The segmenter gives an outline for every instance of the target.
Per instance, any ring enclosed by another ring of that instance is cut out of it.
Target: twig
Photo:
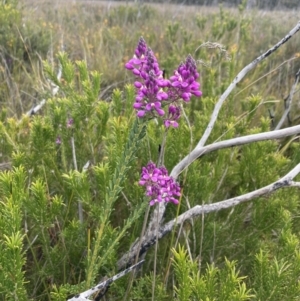
[[[154,301],[155,299],[155,293],[156,277],[157,267],[158,245],[158,232],[159,226],[157,223],[156,236],[155,250],[154,263],[153,275],[152,286],[152,299],[150,300]]]
[[[244,88],[240,90],[236,93],[234,94],[234,98],[235,100],[237,96],[261,80],[271,74],[275,72],[279,69],[285,64],[289,63],[298,58],[295,56],[289,59],[288,59],[281,63],[276,67],[267,73],[263,75],[259,78],[255,80],[249,84]]]
[[[300,73],[300,69],[299,69],[295,77],[295,81],[287,98],[285,102],[285,110],[282,116],[275,129],[276,130],[280,129],[282,126],[285,120],[288,116],[290,112],[291,107],[293,98],[295,91],[295,89],[299,81]]]
[[[4,163],[0,163],[0,170],[7,170],[11,169],[11,162],[2,162]]]
[[[72,154],[74,167],[75,170],[78,171],[76,155],[76,151],[75,146],[74,136],[72,136],[71,139]],[[78,200],[78,214],[80,223],[83,223],[83,212],[82,201],[80,200]],[[85,168],[85,172],[87,169],[88,168]],[[83,170],[84,172],[84,169]]]
[[[270,55],[274,52],[281,46],[285,43],[296,33],[300,30],[300,20],[295,27],[281,40],[267,51],[263,54],[257,58],[248,65],[242,69],[219,99],[216,105],[212,114],[211,119],[202,137],[197,146],[203,146],[206,142],[213,128],[218,116],[220,110],[224,102],[232,91],[236,86],[244,77],[247,73],[251,70],[259,63]]]
[[[133,270],[137,268],[144,263],[145,260],[143,260],[130,267],[116,275],[100,283],[94,287],[86,291],[81,293],[82,294],[77,295],[70,299],[67,300],[69,301],[84,301],[89,300],[88,297],[96,293],[100,290],[107,287],[113,282],[127,274]]]
[[[27,112],[26,115],[26,116],[30,116],[34,115],[45,105],[46,101],[46,99],[42,99],[39,104],[34,107]],[[52,91],[52,96],[54,96],[58,93],[59,89],[59,86],[55,85],[54,83],[50,82],[51,87],[52,85],[51,93]],[[58,82],[61,78],[62,74],[62,67],[63,66],[59,65],[59,69],[58,71],[57,76]]]
[[[279,180],[268,185],[264,187],[243,195],[219,202],[205,205],[198,205],[187,211],[181,215],[167,223],[160,229],[162,237],[166,234],[172,230],[175,225],[178,225],[189,219],[200,215],[218,211],[225,209],[231,208],[238,205],[256,198],[272,193],[281,188],[288,187],[296,187],[300,188],[300,182],[295,182],[291,180],[300,173],[300,163],[295,168],[286,175]]]

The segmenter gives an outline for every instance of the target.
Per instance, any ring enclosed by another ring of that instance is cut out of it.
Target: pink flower
[[[150,206],[160,202],[171,202],[178,205],[179,201],[175,198],[180,196],[180,188],[179,184],[175,182],[173,178],[169,176],[166,168],[162,166],[157,168],[153,162],[149,162],[146,167],[143,167],[142,170],[141,178],[139,182],[140,185],[145,186],[146,190],[146,196],[150,196],[150,203],[149,201]]]

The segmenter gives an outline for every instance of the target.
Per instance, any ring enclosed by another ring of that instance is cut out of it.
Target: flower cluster
[[[196,81],[199,77],[196,67],[196,63],[190,55],[187,58],[185,63],[181,63],[170,79],[164,79],[163,72],[160,68],[156,58],[153,52],[146,44],[144,39],[140,37],[135,53],[134,57],[125,64],[125,67],[133,73],[138,79],[134,84],[137,91],[134,107],[137,112],[137,117],[141,118],[145,116],[156,117],[163,117],[164,123],[166,127],[178,127],[178,120],[181,114],[180,109],[180,100],[189,101],[192,95],[199,97],[203,94],[200,90],[200,84]],[[168,106],[168,114],[165,114],[164,106]]]
[[[166,100],[168,98],[168,94],[163,91],[163,88],[168,86],[169,82],[163,78],[163,73],[160,69],[157,61],[155,56],[150,48],[148,48],[143,38],[141,38],[135,51],[135,56],[124,66],[128,69],[133,71],[132,72],[135,76],[140,77],[141,81],[136,81],[134,84],[137,90],[136,102],[134,103],[134,107],[137,111],[137,116],[142,117],[149,113],[155,116],[164,116],[164,110],[160,108],[162,100]]]
[[[66,125],[68,129],[69,128],[73,128],[72,127],[74,123],[74,122],[73,118],[69,118]]]
[[[180,196],[180,188],[179,184],[175,182],[173,178],[169,176],[166,168],[162,166],[157,168],[153,162],[149,162],[146,167],[143,167],[142,172],[141,178],[139,184],[146,187],[146,195],[151,198],[150,203],[151,206],[157,203],[162,202],[171,202],[178,205],[179,201],[175,198]]]
[[[187,58],[185,63],[181,63],[178,68],[174,73],[174,75],[170,77],[171,85],[174,90],[171,90],[170,96],[175,98],[175,100],[178,96],[186,102],[190,101],[191,96],[194,95],[200,97],[203,93],[199,90],[200,84],[196,81],[199,77],[199,73],[197,71],[196,64],[190,54]]]
[[[66,127],[67,129],[71,129],[73,127],[74,123],[74,122],[73,118],[69,118],[66,123]],[[62,143],[62,141],[61,136],[57,136],[56,141],[55,139],[55,143],[58,145],[61,145]],[[60,127],[61,129],[61,124]]]

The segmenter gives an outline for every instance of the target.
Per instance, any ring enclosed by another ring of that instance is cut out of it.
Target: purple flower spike
[[[191,96],[194,95],[200,97],[203,93],[199,90],[200,84],[195,81],[199,78],[199,74],[197,71],[196,63],[190,54],[187,58],[185,63],[181,63],[178,68],[174,73],[174,74],[170,79],[171,85],[176,92],[172,94],[173,98],[176,94],[186,102],[190,101]]]
[[[140,38],[139,42],[135,51],[135,56],[124,66],[129,70],[131,70],[133,74],[139,78],[134,84],[137,91],[136,100],[133,106],[137,113],[137,117],[141,118],[147,115],[153,117],[163,116],[165,112],[162,107],[162,101],[167,100],[169,96],[163,89],[169,85],[169,81],[164,79],[162,70],[160,70],[157,60],[152,50],[148,48],[143,38]]]
[[[190,101],[192,95],[199,97],[203,94],[200,90],[200,84],[196,81],[199,77],[194,59],[189,55],[184,63],[181,63],[169,80],[163,77],[163,72],[160,68],[156,58],[152,50],[147,45],[144,39],[140,38],[133,58],[126,63],[125,67],[133,73],[137,79],[134,84],[136,91],[136,100],[133,106],[137,113],[137,117],[141,118],[146,117],[160,117],[165,115],[165,111],[164,107],[169,106],[168,113],[168,117],[164,119],[164,125],[167,127],[178,127],[178,120],[180,116],[180,111],[179,104],[181,100],[188,102]]]
[[[145,55],[147,49],[147,45],[144,39],[142,38],[144,37],[140,37],[137,47],[135,51],[135,53],[136,57],[140,58],[141,56]]]
[[[136,66],[141,65],[146,62],[145,58],[145,55],[147,51],[147,46],[145,40],[141,37],[139,40],[135,53],[134,57],[125,64],[126,69],[131,70],[135,70],[132,72],[136,75],[140,75],[135,73],[137,73],[137,71]]]
[[[147,79],[144,84],[137,82],[135,82],[135,87],[137,88],[137,92],[136,101],[133,106],[137,111],[137,117],[144,117],[146,112],[153,116],[163,116],[165,113],[161,106],[161,101],[168,98],[168,95],[161,88],[154,74],[153,70],[150,71]]]
[[[162,166],[157,168],[153,162],[149,162],[146,167],[142,167],[142,173],[141,178],[139,182],[140,185],[145,186],[146,190],[146,196],[150,196],[150,202],[148,203],[152,206],[160,202],[171,202],[178,205],[179,201],[175,198],[180,196],[180,188],[179,184],[175,182],[173,178],[169,176],[166,168]]]

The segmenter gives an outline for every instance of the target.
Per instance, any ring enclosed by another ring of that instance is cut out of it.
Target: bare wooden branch
[[[0,170],[7,170],[11,169],[11,162],[2,162],[4,163],[0,163]]]
[[[236,86],[245,76],[249,71],[253,69],[256,65],[262,61],[274,52],[281,46],[285,43],[295,34],[300,30],[300,20],[297,25],[282,39],[276,44],[241,70],[226,90],[221,96],[216,104],[209,123],[202,137],[197,146],[204,146],[213,128],[218,116],[220,110],[224,102]]]
[[[133,246],[130,251],[123,256],[118,262],[118,269],[124,268],[128,263],[132,263],[136,255],[139,251],[139,256],[146,252],[151,246],[155,244],[156,238],[161,239],[167,234],[171,232],[174,227],[181,224],[190,219],[201,215],[226,209],[231,208],[238,205],[252,200],[259,197],[271,194],[279,189],[287,187],[296,187],[300,188],[300,182],[294,182],[293,180],[300,172],[300,164],[299,164],[294,168],[287,174],[279,180],[259,189],[243,195],[219,202],[210,204],[202,205],[197,205],[180,215],[176,218],[168,222],[164,225],[160,226],[157,234],[155,230],[148,237],[144,237],[139,249],[137,245]]]
[[[270,194],[281,188],[288,187],[296,187],[300,188],[300,183],[292,181],[300,172],[300,164],[299,164],[286,175],[279,180],[264,187],[246,194],[226,200],[220,202],[204,205],[198,205],[192,208],[176,218],[169,222],[161,228],[161,232],[170,232],[175,225],[179,225],[188,219],[200,215],[218,211],[225,209],[231,208],[238,205],[243,203],[265,195]]]
[[[190,165],[193,161],[202,156],[213,151],[231,147],[238,146],[260,141],[279,139],[286,137],[295,135],[300,133],[300,125],[295,126],[287,128],[280,130],[267,132],[240,137],[218,142],[202,147],[195,146],[197,147],[176,165],[173,169],[171,176],[176,179],[181,172]]]
[[[287,98],[285,104],[285,110],[282,116],[275,129],[276,130],[280,129],[282,126],[285,120],[288,116],[290,112],[293,98],[297,84],[298,84],[300,75],[300,69],[299,69],[295,77],[295,81]]]
[[[195,149],[173,168],[171,175],[176,178],[182,169],[183,171],[184,166],[188,166],[192,162],[200,155],[196,156],[196,151],[202,148],[205,144],[213,128],[218,116],[220,110],[223,104],[229,95],[240,81],[244,78],[247,73],[255,67],[255,66],[274,52],[281,46],[285,43],[295,34],[300,30],[300,20],[297,25],[282,39],[276,44],[263,54],[257,58],[239,72],[239,73],[223,94],[221,96],[216,104],[209,123],[202,137],[198,143]],[[142,239],[142,247],[140,250],[135,247],[141,244],[132,245],[130,251],[122,257],[118,263],[118,268],[121,268],[126,265],[126,260],[131,260],[131,255],[136,251],[135,256],[139,253],[141,254],[145,252],[145,246],[152,243],[153,235],[158,226],[161,226],[162,220],[165,212],[166,204],[163,202],[157,205],[153,213],[147,229],[143,238]],[[191,158],[192,153],[196,158]]]
[[[91,300],[86,298],[88,298],[92,295],[96,293],[100,290],[106,288],[113,283],[113,282],[127,274],[135,269],[136,269],[144,263],[144,260],[141,260],[141,261],[128,268],[116,275],[100,283],[88,290],[77,295],[70,299],[67,300],[70,301],[82,301],[89,300]]]
[[[31,116],[36,114],[45,104],[46,103],[46,99],[42,99],[39,104],[34,107],[27,112],[26,115],[27,116]],[[58,92],[59,91],[59,87],[53,83],[51,81],[50,84],[52,86],[51,90],[52,96],[55,96]],[[57,75],[57,79],[60,80],[62,75],[62,67],[60,64],[59,69]]]

